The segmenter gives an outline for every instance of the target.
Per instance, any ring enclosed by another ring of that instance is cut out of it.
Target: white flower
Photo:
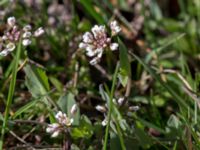
[[[10,52],[14,50],[16,46],[15,45],[15,44],[10,42],[10,44],[9,42],[6,46],[6,49]]]
[[[60,110],[56,115],[55,118],[57,119],[58,123],[60,123],[62,125],[71,126],[72,122],[73,124],[73,119],[68,118],[66,114],[61,112]]]
[[[6,56],[15,49],[15,44],[10,42],[10,43],[7,44],[5,48],[6,49],[4,49],[0,52],[0,56]]]
[[[30,38],[32,35],[32,33],[28,31],[24,33],[23,33],[22,37],[25,38]]]
[[[27,39],[23,39],[22,41],[22,45],[25,46],[27,46],[31,44],[32,43],[31,40]]]
[[[47,126],[49,127],[46,128],[46,132],[51,134],[51,137],[57,137],[59,134],[61,130],[60,129],[60,125],[58,123],[54,123]]]
[[[115,20],[111,22],[110,25],[111,32],[112,36],[114,36],[118,34],[121,30],[121,29],[116,20]]]
[[[130,106],[129,109],[129,111],[137,111],[141,108],[138,106]]]
[[[102,122],[102,126],[106,126],[108,122],[107,118],[105,118]]]
[[[2,40],[7,40],[9,38],[5,35],[3,35],[2,38]]]
[[[78,109],[77,104],[74,104],[71,108],[70,113],[73,115],[75,115]]]
[[[121,106],[122,105],[124,101],[124,97],[120,97],[117,102],[119,102],[117,103]]]
[[[61,112],[60,110],[55,116],[57,122],[55,123],[49,124],[47,128],[46,127],[46,132],[51,134],[51,137],[57,137],[60,133],[65,131],[66,125],[67,127],[71,126],[71,125],[73,122],[73,118],[68,118],[66,114]],[[75,106],[72,108],[75,109]]]
[[[7,24],[11,27],[13,27],[15,25],[16,21],[15,17],[9,17],[7,20]]]
[[[86,44],[82,42],[78,45],[80,46],[78,47],[82,49],[87,47],[87,44]]]
[[[88,43],[92,43],[94,40],[93,36],[90,32],[86,32],[83,36],[83,42]]]
[[[107,37],[106,34],[105,26],[99,25],[101,26],[95,25],[91,30],[93,34],[95,39],[107,38],[105,37]]]
[[[8,52],[6,48],[4,51],[3,49],[0,53],[0,56],[7,56],[9,54],[9,50]]]
[[[97,108],[95,109],[101,112],[104,113],[107,111],[105,107],[100,105],[98,105],[94,108]]]
[[[34,33],[34,36],[37,37],[42,36],[40,35],[44,34],[44,29],[42,27],[38,28]]]
[[[26,33],[26,31],[30,31],[32,29],[31,25],[27,25],[23,27],[23,29]]]
[[[117,50],[117,49],[119,45],[118,43],[111,43],[110,46],[110,48],[112,51]]]
[[[81,43],[79,44],[79,48],[87,50],[86,51],[86,55],[89,57],[93,57],[91,61],[90,62],[91,65],[93,65],[97,64],[100,60],[103,54],[105,48],[111,47],[109,48],[112,50],[116,50],[118,48],[118,44],[116,43],[111,43],[111,38],[107,36],[106,30],[105,26],[101,25],[95,25],[91,30],[90,32],[86,32],[83,36],[82,39],[83,39]]]
[[[30,25],[26,25],[22,28],[21,28],[17,25],[15,17],[9,17],[7,20],[8,27],[4,32],[4,36],[3,34],[1,38],[0,36],[0,54],[1,56],[5,56],[9,54],[9,53],[15,49],[15,45],[19,43],[20,39],[21,37],[22,39],[22,44],[23,46],[27,46],[31,44],[32,43],[31,39],[33,32],[31,31],[32,27]],[[37,37],[43,34],[44,33],[44,29],[41,27],[34,32],[34,36]],[[5,44],[8,43],[7,45]]]

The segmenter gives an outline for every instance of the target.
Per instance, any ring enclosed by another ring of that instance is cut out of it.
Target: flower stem
[[[113,80],[111,90],[109,101],[109,105],[108,120],[108,124],[107,122],[105,137],[103,149],[105,150],[107,149],[108,137],[110,124],[111,118],[112,109],[113,105],[113,99],[115,87],[116,83],[117,75],[119,68],[119,63],[117,63],[117,64],[113,78]]]
[[[12,69],[12,78],[10,83],[8,95],[6,105],[5,111],[5,115],[1,131],[0,146],[0,150],[4,149],[3,148],[3,143],[4,139],[5,131],[6,130],[9,116],[10,109],[12,102],[15,89],[16,81],[17,74],[17,70],[20,58],[21,50],[22,49],[21,46],[21,41],[20,41],[17,48],[16,55],[14,59],[15,59],[13,68]]]

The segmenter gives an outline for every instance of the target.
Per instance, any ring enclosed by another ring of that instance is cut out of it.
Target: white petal
[[[30,38],[32,34],[31,32],[26,32],[24,33],[23,33],[22,37],[25,38]]]
[[[77,104],[74,104],[71,108],[70,113],[73,115],[75,115],[78,109]]]
[[[74,121],[74,119],[72,117],[70,120],[71,125]]]
[[[83,36],[83,42],[88,43],[92,43],[93,41],[93,37],[91,33],[90,32],[86,32]]]
[[[114,36],[121,31],[121,29],[117,22],[118,21],[112,21],[110,24],[110,28],[113,36]]]
[[[106,126],[108,122],[109,121],[105,118],[102,122],[102,126]]]
[[[7,56],[9,53],[9,51],[5,49],[6,50],[4,50],[0,52],[0,56]]]
[[[138,106],[130,106],[129,109],[131,111],[137,111],[141,108]]]
[[[6,49],[9,51],[13,51],[15,48],[15,44],[10,42],[11,43],[9,43],[6,45]]]
[[[100,36],[102,36],[102,34],[106,34],[105,31],[105,26],[100,25],[102,26],[100,26],[96,25],[91,29],[94,36],[96,38]]]
[[[2,40],[7,40],[9,38],[5,35],[3,35],[2,38]]]
[[[63,114],[60,110],[55,116],[56,119],[60,119],[58,118],[62,117]]]
[[[31,40],[27,39],[23,39],[25,40],[22,40],[22,45],[27,46],[31,44],[32,43]]]
[[[34,32],[34,36],[37,37],[42,36],[40,35],[44,34],[45,31],[44,30],[41,26],[40,28],[39,28]]]
[[[103,53],[103,49],[97,49],[97,53],[98,53],[97,57],[100,59],[102,57]]]
[[[91,50],[89,52],[88,50],[86,54],[88,57],[92,57],[96,54]]]
[[[15,25],[16,21],[15,17],[9,17],[7,20],[7,24],[11,27],[13,27]]]
[[[117,103],[121,106],[122,105],[124,101],[124,97],[120,97],[117,102],[119,102]]]
[[[47,133],[51,133],[53,130],[53,128],[51,127],[47,127],[46,130]]]
[[[87,47],[87,44],[86,44],[82,42],[78,45],[80,46],[78,47],[82,49]]]
[[[118,46],[119,46],[118,43],[111,43],[110,48],[112,51],[117,50]]]
[[[104,113],[107,111],[105,107],[100,105],[98,105],[94,108],[97,108],[95,109],[101,112]]]
[[[92,56],[96,55],[96,51],[94,50],[92,45],[88,45],[86,48],[86,55],[90,57],[94,57]]]
[[[27,25],[23,27],[23,30],[26,31],[30,31],[32,29],[31,25]]]
[[[53,133],[51,136],[53,138],[57,137],[59,135],[60,131],[61,130],[58,130],[54,132]]]

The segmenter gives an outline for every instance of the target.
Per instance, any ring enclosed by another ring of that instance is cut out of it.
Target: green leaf
[[[128,81],[128,79],[129,77],[123,73],[122,72],[121,70],[118,74],[118,76],[119,80],[123,87],[125,87],[127,85]]]
[[[136,118],[144,125],[144,126],[155,129],[156,130],[161,133],[165,134],[166,132],[166,131],[155,125],[139,117]]]
[[[113,132],[110,132],[110,149],[113,150],[121,150],[120,140],[119,139],[118,135]]]
[[[41,69],[34,66],[28,65],[26,65],[24,69],[26,75],[25,80],[26,80],[25,83],[27,87],[32,95],[32,96],[36,98],[42,96],[40,95],[45,95],[49,90],[50,89],[47,76],[46,75],[45,71],[44,71]]]
[[[62,92],[63,88],[62,84],[59,80],[52,76],[50,77],[49,78],[49,79],[51,82],[59,92]]]
[[[21,114],[26,111],[30,108],[34,106],[37,102],[39,100],[33,100],[31,101],[25,105],[21,107],[21,108],[16,111],[13,117],[14,118],[15,118]]]
[[[167,124],[170,128],[171,127],[178,129],[180,127],[181,123],[178,118],[174,115],[172,114],[167,122]]]
[[[74,120],[73,125],[79,125],[80,111],[78,107],[76,114],[73,116],[71,115],[70,111],[73,105],[77,103],[76,102],[73,94],[72,93],[68,93],[66,94],[65,94],[59,98],[58,103],[58,104],[60,107],[62,111],[63,112],[67,114],[68,116],[73,118]]]
[[[119,53],[120,62],[120,71],[123,72],[124,75],[129,76],[131,75],[131,69],[128,57],[128,52],[125,46],[121,40],[120,39],[119,37],[118,39],[120,54]]]
[[[140,143],[140,145],[141,147],[146,148],[150,147],[151,144],[152,146],[152,141],[150,137],[146,134],[146,132],[139,128],[136,128],[135,131],[135,133],[139,139]]]
[[[125,10],[128,10],[129,6],[126,0],[118,0],[118,3],[121,8]]]
[[[81,115],[80,123],[79,127],[75,128],[72,129],[70,133],[73,138],[76,139],[81,138],[85,138],[87,139],[91,137],[93,133],[93,127],[91,122],[88,118],[88,117],[83,115],[82,117]]]
[[[108,94],[104,91],[102,83],[100,86],[99,84],[99,92],[101,96],[102,99],[108,102],[109,105],[109,99],[110,99]]]

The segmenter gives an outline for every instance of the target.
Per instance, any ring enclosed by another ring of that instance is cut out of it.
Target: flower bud
[[[15,44],[10,42],[11,43],[9,43],[6,45],[6,49],[10,52],[14,50],[15,48]]]
[[[102,122],[102,126],[106,126],[108,122],[107,118],[105,118]]]
[[[11,27],[13,27],[15,25],[16,21],[15,17],[9,17],[7,20],[7,24]]]
[[[30,31],[32,29],[31,25],[27,25],[23,27],[23,30],[26,31]]]
[[[31,44],[32,43],[31,40],[27,39],[23,39],[25,40],[22,40],[22,44],[25,46],[27,46]]]
[[[119,46],[118,43],[111,43],[110,46],[110,48],[112,51],[117,50],[118,46]]]
[[[25,38],[30,38],[32,34],[33,33],[26,31],[28,32],[23,33],[22,37]]]
[[[118,100],[118,104],[121,106],[122,105],[124,101],[124,97],[120,97]]]
[[[107,111],[105,107],[103,106],[98,105],[94,108],[97,108],[95,109],[101,112],[104,113]]]
[[[129,111],[137,111],[141,108],[138,106],[130,106],[129,109]]]
[[[40,35],[44,34],[44,29],[42,27],[38,28],[34,33],[34,36],[37,37],[42,36]]]
[[[78,109],[77,104],[74,104],[71,108],[70,113],[73,115],[75,115]]]

